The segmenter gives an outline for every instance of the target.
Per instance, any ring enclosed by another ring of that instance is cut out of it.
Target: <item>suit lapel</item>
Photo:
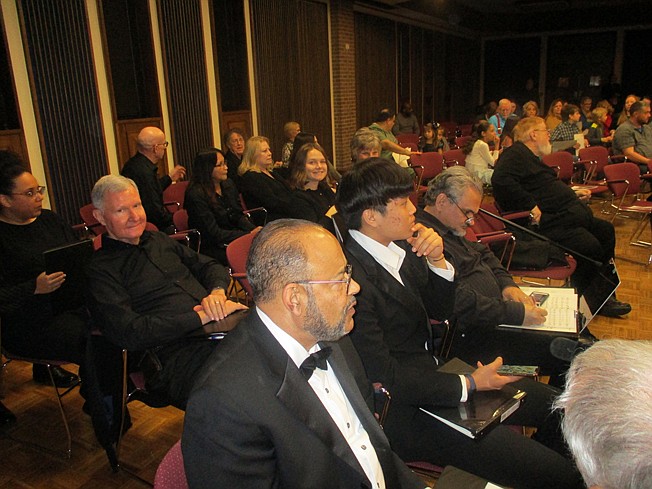
[[[255,313],[251,326],[255,327],[251,338],[258,344],[258,349],[267,359],[272,374],[279,379],[280,385],[276,395],[280,402],[284,404],[290,412],[306,426],[327,446],[340,458],[365,478],[364,472],[343,436],[333,421],[328,412],[294,363]],[[340,365],[345,361],[338,346],[334,344],[334,351],[338,351],[336,363]],[[348,390],[344,390],[348,398],[350,393],[351,374],[346,374]],[[335,371],[340,381],[340,367]],[[362,410],[354,408],[359,417]],[[329,363],[333,364],[329,358]]]
[[[387,297],[387,301],[397,302],[406,311],[406,315],[412,316],[416,311],[421,310],[424,318],[424,327],[428,328],[429,338],[431,334],[427,311],[425,309],[417,291],[412,290],[414,279],[425,271],[416,269],[413,263],[419,263],[415,260],[405,259],[399,272],[405,285],[402,285],[353,239],[349,239],[346,244],[346,249],[354,256],[364,269],[368,281],[376,286]],[[412,253],[408,249],[407,253]]]

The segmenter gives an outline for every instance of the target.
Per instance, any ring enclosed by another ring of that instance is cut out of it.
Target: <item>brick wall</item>
[[[336,154],[333,155],[334,163],[340,172],[348,170],[351,166],[351,159],[349,147],[351,138],[356,130],[356,85],[353,0],[330,0],[331,7],[332,65],[334,110],[333,112]]]

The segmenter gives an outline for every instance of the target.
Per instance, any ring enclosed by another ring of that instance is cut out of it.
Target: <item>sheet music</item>
[[[551,332],[577,333],[577,318],[578,296],[573,288],[545,287],[520,287],[523,292],[528,295],[535,291],[549,294],[548,298],[541,307],[548,312],[545,323],[541,325],[523,326],[502,324],[501,327],[517,328],[524,329]]]

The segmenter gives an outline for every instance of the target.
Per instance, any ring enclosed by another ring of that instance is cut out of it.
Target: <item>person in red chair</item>
[[[172,174],[157,178],[158,164],[164,157],[169,144],[163,131],[156,127],[144,127],[137,136],[137,153],[124,164],[121,174],[135,182],[140,190],[144,207],[148,221],[155,225],[160,230],[170,234],[175,232],[172,216],[163,205],[163,190],[176,181],[183,178],[186,173],[185,167],[176,164]]]
[[[634,102],[629,109],[630,115],[626,121],[619,125],[614,135],[613,142],[613,146],[614,154],[622,154],[626,156],[628,160],[638,165],[642,174],[649,173],[652,166],[652,128],[649,124],[651,112],[650,106],[640,102]]]
[[[465,168],[457,166],[449,168],[430,182],[424,198],[425,208],[416,212],[417,221],[433,229],[442,237],[447,257],[455,267],[455,300],[451,320],[455,326],[455,331],[449,356],[458,357],[471,364],[478,360],[487,364],[500,355],[507,365],[540,365],[542,374],[551,376],[550,385],[561,386],[563,381],[561,374],[567,367],[550,353],[550,345],[555,336],[538,332],[518,331],[507,331],[495,328],[500,324],[521,325],[536,325],[545,323],[547,311],[537,306],[532,298],[521,290],[491,250],[482,244],[469,241],[465,236],[467,228],[473,225],[481,204],[483,192],[482,183]]]
[[[616,239],[613,225],[607,221],[594,217],[586,201],[590,196],[590,190],[581,189],[574,191],[557,178],[556,171],[541,161],[542,156],[551,153],[550,135],[544,120],[538,117],[530,117],[520,120],[515,129],[515,143],[510,149],[502,154],[497,163],[492,179],[494,198],[503,211],[517,211],[530,210],[532,224],[538,225],[538,232],[556,242],[599,262],[606,263],[613,257]],[[577,269],[570,279],[581,295],[601,269],[595,264],[583,259],[578,259]],[[612,297],[600,310],[599,314],[607,316],[621,316],[631,312],[631,306]]]
[[[238,309],[247,309],[243,305],[227,300],[225,293],[230,281],[225,267],[170,238],[163,233],[145,231],[146,217],[136,185],[133,181],[121,176],[109,175],[101,178],[94,186],[91,196],[95,208],[94,215],[108,230],[101,237],[101,249],[95,252],[87,269],[89,292],[89,305],[93,319],[105,337],[118,346],[134,352],[143,352],[141,366],[146,376],[146,389],[150,392],[161,396],[180,409],[184,409],[194,376],[215,347],[215,341],[189,341],[186,336],[210,322],[222,319]]]

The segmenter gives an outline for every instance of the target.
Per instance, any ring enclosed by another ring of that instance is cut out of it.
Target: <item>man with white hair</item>
[[[615,239],[614,227],[610,222],[594,217],[586,201],[590,196],[590,191],[582,189],[575,191],[558,179],[555,170],[541,161],[541,157],[551,152],[550,134],[543,119],[538,117],[530,117],[520,120],[514,130],[516,142],[510,149],[502,154],[497,163],[492,178],[492,184],[495,200],[503,211],[530,211],[531,223],[538,226],[538,232],[553,241],[576,251],[598,262],[606,263],[614,257]],[[595,263],[578,257],[577,270],[572,277],[573,284],[581,294],[588,287],[599,268]],[[612,297],[600,310],[600,314],[608,316],[620,316],[631,312],[631,306]]]
[[[574,359],[567,374],[566,389],[556,402],[554,407],[564,410],[562,430],[586,484],[591,489],[642,489],[652,487],[652,459],[650,452],[652,437],[652,386],[647,375],[652,369],[652,341],[603,340],[597,343]]]
[[[508,119],[512,113],[512,102],[508,99],[500,99],[496,113],[489,118],[488,122],[494,126],[496,130],[496,134],[500,136],[503,130]]]

